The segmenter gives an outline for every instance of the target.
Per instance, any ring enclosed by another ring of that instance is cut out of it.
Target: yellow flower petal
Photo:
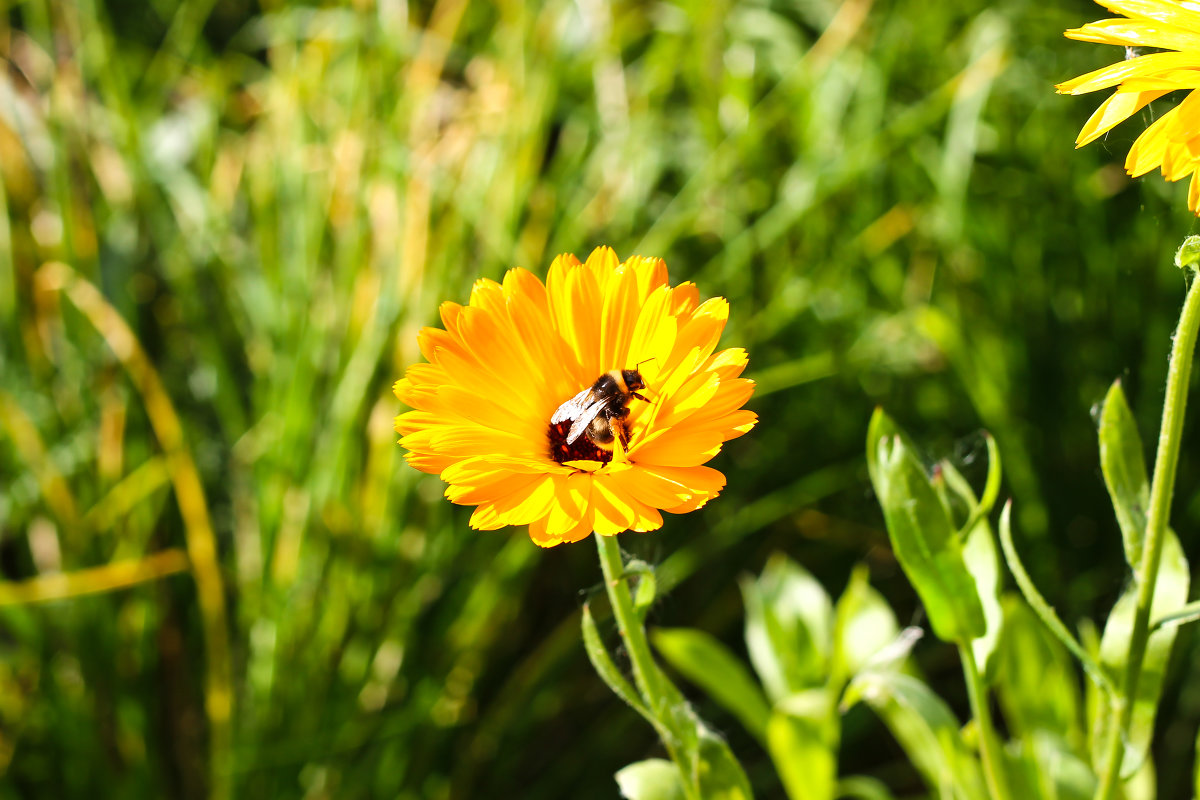
[[[1076,140],[1076,146],[1081,147],[1093,141],[1155,99],[1167,93],[1163,91],[1150,91],[1128,92],[1119,90],[1101,104],[1084,126]]]
[[[1097,0],[1098,4],[1112,12],[1134,19],[1145,19],[1200,30],[1200,13],[1181,5],[1177,0]]]
[[[1200,32],[1158,22],[1126,19],[1106,19],[1064,32],[1067,37],[1075,40],[1122,46],[1147,47],[1169,50],[1200,50]]]
[[[1186,68],[1200,68],[1200,53],[1192,52],[1166,52],[1145,55],[1130,59],[1102,68],[1056,86],[1059,93],[1070,94],[1081,94],[1113,87],[1131,78],[1151,75],[1164,70]]]

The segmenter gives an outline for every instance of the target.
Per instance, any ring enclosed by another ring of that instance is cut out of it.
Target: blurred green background
[[[749,349],[761,426],[712,462],[730,481],[721,500],[622,546],[661,567],[653,624],[704,628],[744,653],[738,574],[757,573],[777,550],[804,564],[836,595],[859,560],[906,622],[925,622],[891,557],[862,457],[869,413],[880,403],[936,457],[949,454],[969,478],[982,482],[985,428],[998,437],[1026,564],[1068,622],[1105,615],[1126,580],[1117,531],[1099,473],[1092,410],[1114,377],[1123,379],[1147,441],[1154,441],[1170,336],[1184,288],[1170,255],[1194,225],[1182,185],[1125,178],[1120,163],[1150,112],[1081,152],[1071,142],[1101,98],[1057,98],[1051,84],[1123,57],[1118,49],[1065,41],[1061,30],[1107,15],[1090,2],[861,0],[485,3],[364,0],[339,7],[222,0],[123,2],[6,2],[0,50],[0,576],[0,730],[0,797],[200,797],[611,798],[616,768],[661,751],[652,731],[590,671],[579,637],[580,604],[598,593],[599,571],[591,543],[540,552],[522,531],[470,532],[467,510],[441,500],[441,481],[407,468],[394,441],[391,385],[418,356],[415,334],[444,300],[465,301],[473,280],[522,265],[541,275],[555,253],[595,247],[666,257],[673,281],[691,280],[733,304],[724,344]],[[1200,707],[1191,637],[1181,636],[1156,750],[1162,796],[1183,796]],[[842,770],[875,775],[904,795],[923,791],[898,747],[869,712],[856,708],[846,722]],[[696,696],[699,712],[729,736],[762,798],[783,797],[764,752],[720,709]],[[1189,425],[1174,516],[1186,550],[1200,515],[1200,431]],[[953,650],[928,638],[915,651],[930,678],[961,712],[966,703]],[[49,590],[79,596],[38,603]]]

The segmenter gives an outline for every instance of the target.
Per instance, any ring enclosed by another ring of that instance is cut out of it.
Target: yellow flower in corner
[[[572,254],[557,257],[544,283],[525,269],[510,269],[501,282],[478,280],[466,306],[448,302],[441,306],[443,328],[423,328],[418,339],[427,363],[412,364],[393,390],[412,410],[395,418],[411,466],[442,476],[451,502],[477,506],[469,523],[477,530],[527,524],[534,543],[547,547],[599,534],[654,530],[662,526],[661,510],[679,514],[699,508],[724,488],[724,474],[703,465],[719,452],[724,442],[750,431],[758,417],[742,407],[754,391],[754,382],[739,377],[747,363],[747,352],[738,348],[715,350],[729,313],[727,300],[717,297],[701,303],[695,284],[670,285],[663,260],[633,257],[620,264],[611,248],[597,248],[582,265]]]
[[[1057,85],[1059,93],[1080,94],[1116,87],[1115,93],[1105,100],[1084,126],[1076,141],[1077,148],[1088,144],[1159,97],[1177,90],[1190,90],[1181,103],[1158,118],[1134,141],[1124,167],[1135,178],[1159,167],[1167,180],[1175,181],[1190,175],[1189,208],[1200,216],[1200,96],[1193,90],[1200,87],[1200,5],[1176,0],[1096,0],[1100,5],[1126,18],[1106,19],[1064,32],[1067,38],[1134,48],[1150,48],[1160,51],[1141,55],[1130,49],[1125,60]]]

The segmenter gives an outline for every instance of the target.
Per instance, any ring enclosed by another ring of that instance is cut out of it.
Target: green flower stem
[[[1120,695],[1113,698],[1111,712],[1117,723],[1109,727],[1103,774],[1095,796],[1097,800],[1112,800],[1120,779],[1122,749],[1121,744],[1130,725],[1136,692],[1142,669],[1150,628],[1150,615],[1173,492],[1188,391],[1190,374],[1200,320],[1200,280],[1192,278],[1171,350],[1165,401],[1151,488],[1145,546],[1137,580],[1138,584],[1137,604]]]
[[[1004,775],[1003,753],[993,725],[986,692],[971,644],[960,644],[959,648],[971,710],[979,731],[980,745],[984,774],[990,797],[994,800],[1009,800],[1010,797]]]
[[[692,797],[693,791],[687,771],[678,756],[676,742],[672,741],[671,728],[664,711],[668,701],[661,687],[659,670],[653,659],[643,626],[635,611],[632,597],[616,537],[595,534],[605,586],[616,622],[630,659],[635,683],[652,716],[659,721],[658,729],[664,745],[680,772],[685,793]]]

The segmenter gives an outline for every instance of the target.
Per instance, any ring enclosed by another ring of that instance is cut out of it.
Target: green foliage
[[[1146,530],[1150,491],[1142,448],[1142,442],[1120,382],[1116,381],[1111,386],[1104,400],[1099,421],[1100,464],[1122,534],[1127,563],[1135,572],[1140,568]]]
[[[898,635],[896,617],[884,599],[869,586],[865,569],[856,568],[836,607],[815,577],[785,556],[775,555],[756,579],[745,577],[740,582],[746,609],[746,644],[755,673],[766,690],[759,689],[737,657],[706,634],[692,630],[657,630],[652,637],[664,660],[737,717],[770,755],[782,787],[791,800],[824,800],[860,792],[869,797],[879,797],[879,787],[869,780],[855,782],[861,775],[838,781],[838,753],[841,740],[839,701],[847,681],[864,669],[893,670],[903,665],[908,646]]]
[[[877,409],[872,418],[867,437],[867,459],[872,481],[882,507],[893,549],[908,578],[922,599],[935,633],[946,641],[966,643],[986,635],[988,625],[976,580],[967,567],[957,529],[933,482],[899,430],[881,409]]]

